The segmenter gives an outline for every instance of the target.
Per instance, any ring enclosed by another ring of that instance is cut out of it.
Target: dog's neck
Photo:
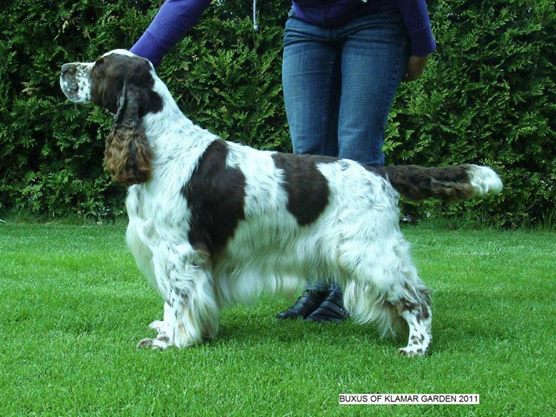
[[[154,91],[162,98],[163,106],[162,110],[156,113],[152,113],[148,114],[143,117],[143,127],[148,141],[155,151],[161,146],[173,148],[177,147],[181,148],[186,147],[206,146],[207,138],[216,136],[207,134],[207,131],[196,125],[182,113],[169,91],[167,87],[159,78],[155,76],[155,83],[153,87]]]

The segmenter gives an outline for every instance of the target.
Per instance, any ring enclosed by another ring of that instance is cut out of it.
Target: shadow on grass
[[[231,343],[236,345],[247,346],[264,344],[289,346],[313,344],[317,343],[322,347],[337,348],[343,346],[366,344],[383,347],[397,347],[404,339],[405,335],[387,339],[380,338],[374,326],[370,325],[358,325],[350,320],[340,323],[331,323],[321,324],[309,322],[302,320],[277,320],[274,315],[281,310],[271,311],[267,308],[250,310],[243,308],[240,312],[237,307],[234,312],[224,312],[221,322],[218,335],[212,343],[223,345]]]

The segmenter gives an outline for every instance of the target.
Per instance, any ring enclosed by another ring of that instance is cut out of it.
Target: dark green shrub
[[[556,199],[556,147],[554,129],[555,115],[555,66],[556,14],[553,2],[545,1],[530,2],[525,0],[491,1],[450,0],[435,2],[431,8],[434,30],[438,43],[438,48],[422,80],[415,84],[404,86],[399,95],[397,105],[393,113],[389,146],[391,161],[398,163],[443,164],[472,162],[491,165],[502,175],[505,186],[504,193],[487,202],[471,201],[464,204],[441,207],[443,213],[490,219],[499,224],[512,226],[517,224],[541,222],[554,213],[554,203]],[[429,203],[427,210],[439,204]]]
[[[551,1],[498,1],[444,0],[429,4],[438,47],[421,81],[402,86],[391,116],[385,149],[390,163],[413,163],[436,165],[471,162],[493,165],[501,174],[506,186],[504,193],[485,202],[475,201],[452,205],[430,203],[404,206],[404,211],[417,216],[442,215],[484,220],[506,226],[541,222],[554,212],[556,170],[554,133],[555,107],[554,78],[555,11]],[[102,169],[103,138],[112,122],[100,109],[76,107],[63,98],[58,86],[58,69],[63,62],[92,59],[109,49],[131,46],[148,24],[161,2],[84,0],[55,2],[43,1],[11,2],[0,13],[0,207],[54,216],[70,213],[99,218],[122,214],[124,189],[111,184]],[[226,138],[264,149],[290,150],[280,85],[282,29],[289,5],[287,0],[259,2],[260,32],[252,31],[251,2],[228,0],[211,6],[193,32],[162,62],[159,72],[189,118]]]

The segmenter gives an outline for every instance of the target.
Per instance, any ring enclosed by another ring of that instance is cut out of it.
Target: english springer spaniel
[[[409,329],[408,345],[399,351],[410,356],[426,355],[432,339],[430,292],[420,278],[410,257],[409,246],[400,232],[398,202],[399,194],[411,199],[436,198],[447,200],[460,200],[500,191],[503,185],[496,173],[488,167],[473,165],[433,168],[414,166],[368,167],[350,160],[264,151],[225,141],[196,125],[182,114],[164,83],[160,80],[150,62],[124,50],[113,50],[91,63],[70,63],[62,66],[60,84],[65,95],[75,103],[95,103],[115,114],[114,126],[106,139],[105,165],[114,180],[129,185],[126,204],[129,219],[126,240],[140,270],[160,293],[164,301],[163,319],[149,325],[158,332],[156,338],[140,340],[139,346],[163,349],[173,346],[180,348],[196,345],[215,336],[221,309],[228,304],[248,301],[262,293],[296,289],[308,281],[331,278],[342,285],[346,309],[357,323],[376,323],[382,335],[394,334],[397,324],[406,323]]]

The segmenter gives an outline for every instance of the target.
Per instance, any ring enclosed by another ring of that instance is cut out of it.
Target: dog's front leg
[[[150,323],[149,327],[157,332],[157,336],[155,340],[158,339],[164,340],[169,339],[173,323],[172,319],[173,315],[173,311],[171,307],[164,301],[163,310],[163,316],[162,320],[156,320]],[[145,340],[152,340],[150,339],[142,339]],[[142,343],[143,341],[139,342]]]
[[[163,320],[152,322],[150,327],[156,330],[158,334],[154,339],[147,338],[140,341],[137,347],[149,347],[163,349],[173,346],[180,348],[192,346],[212,338],[216,334],[219,314],[219,307],[215,299],[212,274],[208,266],[208,262],[204,262],[194,251],[175,248],[174,249],[156,250],[154,259],[156,280],[159,290],[165,299]]]

